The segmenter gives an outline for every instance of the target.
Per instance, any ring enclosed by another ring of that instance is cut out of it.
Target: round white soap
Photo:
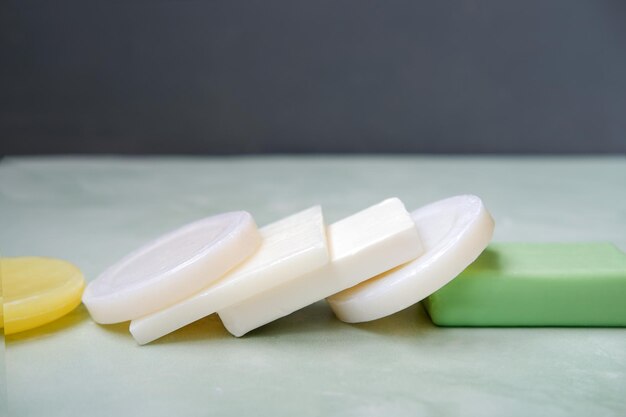
[[[135,319],[162,309],[192,295],[216,280],[255,252],[262,241],[256,225],[251,215],[243,211],[225,213],[202,219],[184,226],[149,243],[130,254],[109,268],[87,286],[82,298],[94,321],[105,324],[114,323]]]
[[[415,260],[405,264],[332,296],[327,299],[337,317],[344,322],[353,323],[369,321],[388,316],[420,301],[445,285],[459,274],[480,255],[492,238],[494,227],[494,221],[479,197],[471,195],[461,195],[442,200],[423,207],[411,213],[424,247],[424,254]]]

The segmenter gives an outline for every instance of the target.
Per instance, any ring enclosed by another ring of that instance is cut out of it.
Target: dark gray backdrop
[[[535,153],[626,152],[626,1],[523,0],[445,1],[280,0],[276,1],[4,0],[0,1],[0,153],[170,153],[361,152],[476,152]]]

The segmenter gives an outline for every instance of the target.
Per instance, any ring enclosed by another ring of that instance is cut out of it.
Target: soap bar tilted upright
[[[233,335],[240,336],[256,328],[294,312],[313,303],[417,257],[422,253],[422,245],[414,223],[400,200],[393,198],[380,203],[328,226],[327,233],[331,261],[325,266],[240,303],[218,311],[225,326]]]
[[[460,195],[432,203],[414,211],[411,215],[415,223],[425,249],[424,254],[412,261],[328,298],[329,303],[337,316],[343,321],[352,323],[370,321],[390,315],[420,301],[451,281],[479,256],[491,240],[494,229],[494,221],[480,198],[473,195]]]

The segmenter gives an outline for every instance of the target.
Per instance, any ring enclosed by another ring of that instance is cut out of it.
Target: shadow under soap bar
[[[443,326],[626,326],[626,255],[613,245],[606,243],[500,243],[490,245],[480,257],[455,279],[425,300],[424,305],[434,323]]]

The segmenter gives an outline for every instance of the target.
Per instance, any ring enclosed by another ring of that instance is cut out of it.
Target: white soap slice
[[[480,255],[492,238],[495,223],[480,198],[472,195],[462,195],[439,201],[416,210],[412,214],[426,251],[422,256],[407,264],[382,274],[327,299],[338,318],[345,322],[353,323],[373,320],[390,315],[422,300],[445,285],[459,274]]]
[[[261,246],[255,254],[238,267],[208,287],[188,298],[157,312],[132,321],[129,329],[136,341],[140,344],[148,343],[197,320],[216,312],[221,309],[244,300],[328,263],[329,257],[324,222],[321,207],[316,206],[276,222],[260,229],[262,240]]]
[[[331,259],[330,263],[321,268],[236,305],[217,311],[225,326],[233,335],[240,336],[251,330],[261,326],[374,276],[382,272],[413,259],[422,254],[422,246],[414,223],[400,200],[393,198],[330,225],[327,230]]]
[[[109,268],[87,286],[81,299],[96,322],[106,324],[127,321],[154,312],[193,294],[219,278],[246,258],[253,254],[260,245],[261,239],[252,216],[243,211],[225,213],[200,220],[184,226],[149,243],[130,254]]]

